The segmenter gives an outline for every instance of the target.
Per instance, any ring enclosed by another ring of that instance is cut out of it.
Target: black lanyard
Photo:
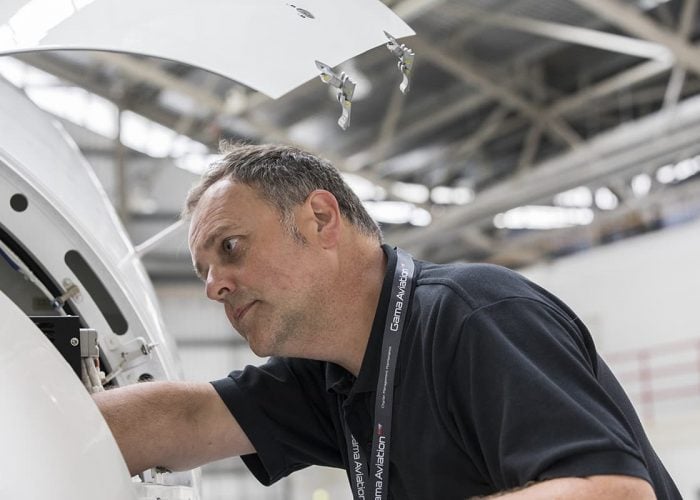
[[[354,500],[384,500],[388,498],[389,482],[389,463],[394,379],[399,348],[413,284],[414,272],[414,263],[410,255],[397,248],[397,263],[394,276],[382,343],[381,358],[377,384],[371,455],[371,478],[369,474],[366,454],[346,425],[345,431]]]

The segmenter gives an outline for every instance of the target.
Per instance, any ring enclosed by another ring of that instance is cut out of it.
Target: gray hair
[[[215,183],[224,178],[229,178],[254,188],[261,197],[279,211],[282,222],[292,235],[299,235],[293,220],[293,209],[303,203],[311,192],[317,189],[326,190],[335,196],[342,216],[362,233],[375,238],[381,243],[383,239],[382,233],[377,223],[371,218],[360,200],[343,179],[338,170],[329,162],[297,148],[284,145],[253,145],[237,143],[232,144],[222,143],[220,152],[225,155],[222,159],[212,164],[199,181],[188,193],[182,215],[186,218],[192,214],[205,191]]]

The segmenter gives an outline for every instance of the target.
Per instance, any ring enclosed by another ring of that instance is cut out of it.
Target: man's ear
[[[320,240],[324,247],[330,247],[335,245],[340,237],[341,225],[341,217],[337,200],[333,194],[325,190],[315,190],[307,197],[306,204],[311,210],[313,214],[313,229],[316,233],[316,237]]]

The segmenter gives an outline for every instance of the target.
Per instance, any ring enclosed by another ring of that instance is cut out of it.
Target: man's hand
[[[93,398],[107,422],[120,448],[131,474],[135,474],[156,466],[161,466],[171,470],[186,470],[208,462],[231,456],[255,453],[254,448],[241,428],[212,386],[207,383],[163,382],[148,382],[94,394]]]
[[[514,491],[501,493],[485,498],[503,500],[655,500],[656,496],[650,484],[645,480],[630,476],[612,475],[598,475],[585,478],[559,478],[536,483],[530,486]]]

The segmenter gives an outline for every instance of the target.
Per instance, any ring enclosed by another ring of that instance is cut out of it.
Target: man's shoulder
[[[420,272],[416,282],[416,291],[423,299],[442,301],[448,300],[462,302],[467,309],[474,310],[489,304],[511,298],[543,299],[542,289],[515,271],[498,265],[482,263],[467,263],[437,264],[426,262],[421,262]]]

